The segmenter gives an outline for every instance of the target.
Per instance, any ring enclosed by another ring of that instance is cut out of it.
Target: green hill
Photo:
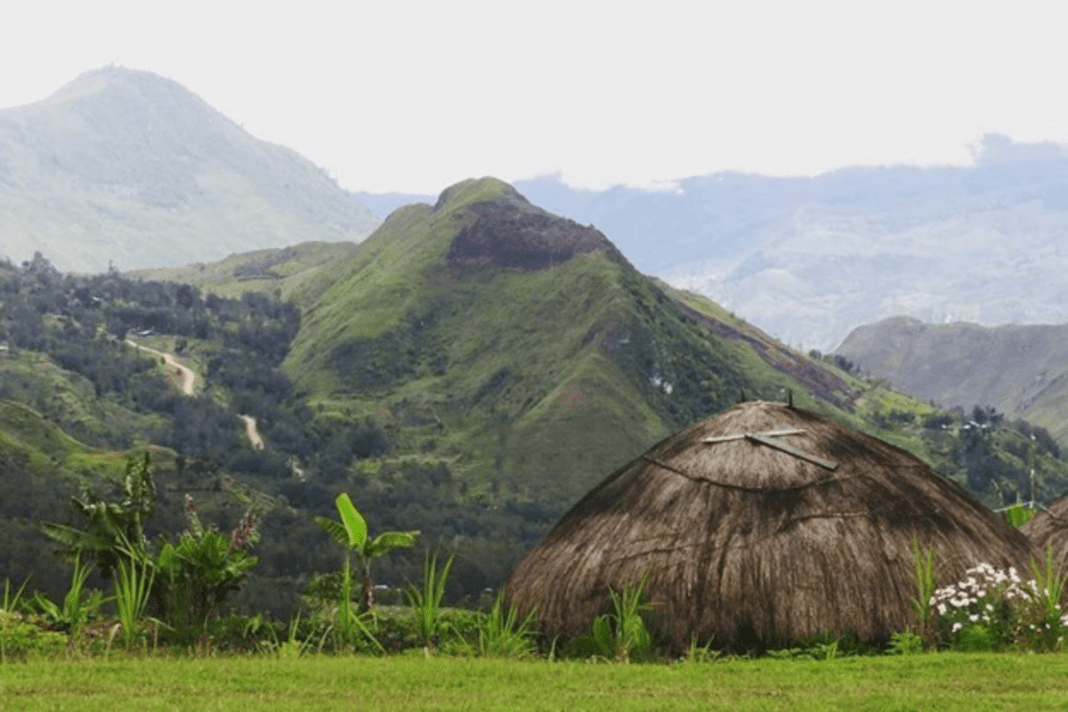
[[[333,269],[338,278],[320,296],[304,304],[302,326],[284,366],[298,388],[327,411],[373,415],[392,429],[401,450],[446,464],[468,493],[483,494],[494,488],[508,499],[572,502],[602,477],[672,431],[735,403],[743,391],[750,397],[781,398],[791,388],[800,401],[813,405],[819,395],[848,402],[848,387],[842,381],[825,392],[818,380],[833,381],[824,369],[743,326],[714,311],[680,303],[661,286],[638,273],[601,232],[540,210],[500,180],[470,180],[445,190],[436,205],[414,205],[395,211],[383,226]]]
[[[746,399],[792,400],[912,451],[992,507],[1030,495],[1029,466],[1037,465],[1035,496],[1046,502],[1068,489],[1068,465],[1047,433],[1028,425],[993,418],[981,429],[877,381],[843,371],[833,360],[794,351],[703,297],[675,290],[640,274],[601,232],[540,210],[499,180],[465,181],[444,191],[436,203],[399,208],[367,241],[346,247],[316,243],[233,256],[222,262],[131,278],[113,272],[89,277],[59,274],[41,258],[19,267],[0,261],[0,342],[11,347],[0,355],[0,397],[17,400],[45,416],[20,428],[0,423],[19,455],[0,471],[7,483],[38,461],[41,480],[71,482],[99,457],[118,462],[130,447],[165,446],[160,465],[159,531],[180,530],[183,493],[193,491],[223,526],[238,515],[224,490],[233,482],[273,503],[256,553],[263,557],[247,599],[277,612],[279,591],[294,593],[309,575],[336,567],[337,555],[312,517],[333,514],[333,496],[348,491],[374,530],[422,530],[421,547],[458,555],[448,596],[477,598],[486,588],[498,586],[516,562],[578,498],[617,468],[669,434]],[[171,369],[125,343],[132,332],[155,350],[177,354],[198,373],[194,397],[177,392]],[[397,588],[422,576],[422,551],[404,550],[378,563],[376,580]],[[18,432],[58,433],[57,428],[101,449],[49,455]],[[255,416],[265,447],[253,448],[237,415]],[[8,539],[7,552],[22,547],[19,537]]]

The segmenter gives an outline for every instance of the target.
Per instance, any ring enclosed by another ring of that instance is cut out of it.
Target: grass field
[[[802,660],[735,659],[706,663],[628,665],[411,656],[382,658],[317,656],[289,659],[254,657],[173,659],[161,658],[16,663],[0,666],[0,710],[179,710],[359,709],[364,710],[646,710],[748,709],[953,710],[1068,710],[1068,659],[1063,655],[979,654],[940,653],[899,657],[851,657],[822,662]]]

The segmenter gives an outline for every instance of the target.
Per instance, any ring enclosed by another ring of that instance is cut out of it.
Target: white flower
[[[979,618],[979,614],[972,614],[970,615],[969,616],[969,620],[972,622],[977,622]]]
[[[963,626],[961,622],[956,622],[953,626],[951,632],[954,633],[958,632]]]
[[[937,608],[938,613],[941,617],[945,615],[948,609],[944,603],[938,603]]]

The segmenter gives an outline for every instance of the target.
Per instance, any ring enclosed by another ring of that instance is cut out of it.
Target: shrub
[[[0,663],[12,660],[22,660],[39,657],[53,657],[63,652],[67,645],[67,637],[61,633],[46,630],[37,618],[9,611],[0,611]]]
[[[966,571],[966,580],[937,590],[930,600],[932,615],[936,616],[940,646],[970,651],[1003,650],[1015,645],[1018,649],[1036,652],[1053,652],[1064,648],[1064,635],[1068,627],[1068,617],[1061,605],[1067,577],[1058,572],[1053,562],[1052,549],[1047,549],[1044,567],[1032,562],[1032,579],[1024,582],[1012,566],[1007,573],[985,563]]]

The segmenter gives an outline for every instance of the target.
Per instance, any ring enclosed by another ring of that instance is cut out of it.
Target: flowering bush
[[[1019,649],[1039,652],[1061,650],[1068,625],[1068,613],[1062,612],[1061,603],[1065,578],[1054,572],[1051,551],[1047,551],[1046,570],[1032,564],[1033,579],[1023,581],[1013,566],[1006,572],[984,563],[966,571],[967,578],[952,585],[936,590],[929,601],[932,617],[937,621],[938,645],[964,650],[1002,650],[1015,644]]]

